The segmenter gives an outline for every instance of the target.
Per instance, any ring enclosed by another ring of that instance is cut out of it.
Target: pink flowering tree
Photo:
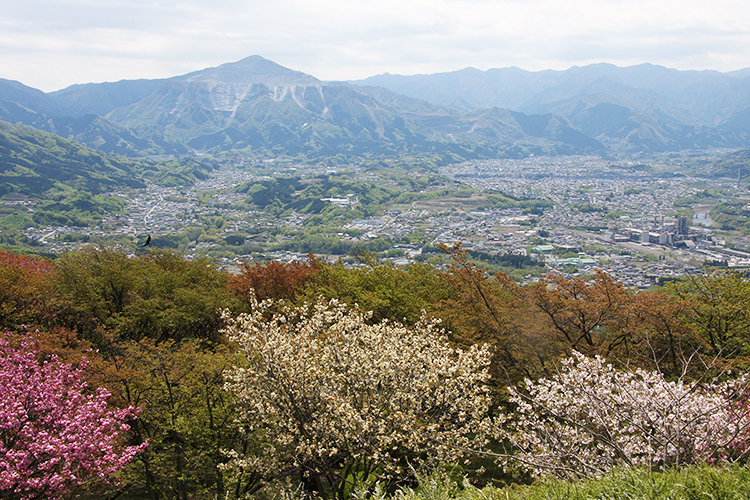
[[[84,380],[85,359],[76,367],[61,362],[55,357],[40,363],[38,346],[32,340],[24,339],[13,345],[10,334],[0,335],[0,497],[10,499],[58,498],[82,486],[91,486],[108,481],[109,475],[124,467],[143,447],[127,447],[121,444],[120,434],[129,429],[126,421],[135,417],[135,409],[109,410],[106,403],[109,395],[104,389],[90,390]]]
[[[747,403],[748,379],[744,377],[719,384],[700,384],[666,380],[660,372],[639,369],[632,371],[618,370],[600,357],[590,358],[574,351],[574,356],[564,361],[561,372],[549,379],[525,382],[525,390],[511,389],[511,401],[517,405],[516,418],[509,427],[515,430],[507,435],[516,450],[507,459],[538,475],[553,474],[563,477],[596,476],[618,466],[644,466],[658,469],[703,461],[742,461],[748,452],[748,430],[750,426],[750,409]]]

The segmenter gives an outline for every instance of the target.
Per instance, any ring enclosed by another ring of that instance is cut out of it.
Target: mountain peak
[[[214,68],[210,68],[185,75],[177,79],[189,81],[212,81],[224,83],[258,84],[264,84],[270,87],[281,85],[295,85],[308,86],[322,83],[316,78],[307,74],[289,69],[260,56],[253,55],[236,62],[223,64]]]

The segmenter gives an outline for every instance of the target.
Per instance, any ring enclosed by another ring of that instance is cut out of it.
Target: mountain
[[[137,83],[133,86],[126,82],[115,84],[92,84],[71,87],[62,91],[47,94],[14,81],[0,80],[0,120],[10,123],[23,124],[73,140],[106,153],[133,156],[153,154],[184,154],[188,152],[187,147],[165,141],[162,134],[158,133],[137,136],[130,130],[93,113],[92,110],[106,111],[110,107],[139,100],[149,89],[159,87],[161,83]],[[123,92],[115,92],[116,88]]]
[[[184,144],[197,150],[219,151],[228,149],[257,151],[278,150],[286,153],[312,156],[349,155],[364,156],[412,153],[455,154],[464,157],[476,157],[475,146],[481,145],[497,154],[511,141],[542,151],[568,150],[582,152],[578,145],[564,142],[567,136],[535,135],[526,134],[510,114],[498,120],[489,115],[475,116],[392,93],[383,89],[361,88],[342,83],[327,83],[305,74],[285,68],[258,56],[253,56],[240,61],[170,79],[149,96],[128,106],[112,111],[106,118],[140,133],[164,133],[167,140]],[[604,147],[595,141],[588,141],[587,145],[599,150]],[[478,133],[478,127],[484,130],[495,129],[492,135]]]
[[[579,130],[617,150],[627,151],[642,150],[657,151],[712,147],[738,147],[750,144],[750,129],[738,126],[744,118],[742,113],[750,108],[750,79],[743,78],[747,72],[724,74],[713,71],[679,71],[649,64],[621,68],[608,64],[595,64],[584,67],[574,67],[564,71],[529,72],[515,68],[493,69],[482,71],[470,68],[454,72],[429,75],[403,76],[385,74],[350,83],[358,85],[377,85],[405,95],[467,111],[497,106],[531,115],[551,113],[566,117]]]
[[[105,152],[131,156],[198,151],[214,153],[243,152],[259,156],[291,155],[300,158],[365,158],[421,154],[450,160],[542,154],[662,151],[716,147],[750,147],[750,80],[741,72],[726,74],[710,71],[679,71],[648,64],[626,68],[600,64],[557,71],[528,72],[515,67],[482,71],[470,68],[454,72],[416,76],[381,75],[357,82],[326,82],[255,55],[233,63],[161,80],[125,80],[113,83],[76,85],[47,94],[15,82],[0,79],[0,120],[24,124],[69,138]]]
[[[750,80],[737,77],[745,74],[744,70],[729,75],[713,71],[680,71],[650,64],[645,64],[623,68],[608,64],[593,64],[585,67],[575,67],[562,71],[549,70],[530,72],[515,67],[482,71],[471,68],[448,73],[408,76],[384,74],[349,83],[360,85],[377,85],[405,95],[465,110],[494,107],[502,107],[521,112],[540,112],[544,106],[577,97],[593,86],[618,95],[627,100],[646,95],[661,102],[661,106],[678,110],[700,125],[715,126],[728,116],[726,109],[737,110],[750,106]],[[603,87],[602,82],[608,82],[612,88]]]
[[[164,84],[165,80],[123,80],[119,82],[109,83],[74,85],[62,90],[47,94],[64,112],[63,115],[78,117],[89,114],[104,116],[115,109],[132,104],[148,96]]]
[[[57,135],[25,126],[0,121],[0,197],[11,194],[37,198],[53,198],[62,193],[67,195],[76,194],[89,196],[101,194],[124,187],[145,187],[147,183],[172,186],[186,186],[207,178],[210,171],[219,167],[218,162],[206,157],[164,157],[145,159],[134,159],[110,155]],[[95,115],[86,115],[96,120]]]
[[[726,154],[713,161],[710,168],[712,177],[722,177],[737,178],[739,172],[743,181],[750,175],[750,149],[743,149]]]
[[[750,68],[745,68],[739,70],[723,73],[726,75],[738,78],[745,78],[750,77]]]
[[[19,112],[29,112],[52,115],[64,114],[64,111],[58,103],[53,98],[41,91],[24,85],[20,82],[2,79],[0,79],[0,106],[9,108]]]
[[[454,109],[399,95],[381,88],[362,88],[344,83],[323,82],[309,75],[286,68],[258,56],[252,56],[240,61],[163,80],[126,80],[114,83],[77,85],[48,94],[17,84],[0,86],[0,120],[24,124],[72,139],[105,152],[132,156],[163,153],[183,154],[191,150],[222,152],[244,150],[254,154],[361,157],[413,154],[445,155],[454,159],[477,157],[594,151],[603,151],[604,145],[579,135],[567,120],[554,119],[555,127],[535,129],[533,134],[509,112],[460,113]]]
[[[160,132],[138,134],[126,127],[94,114],[87,114],[79,117],[65,116],[50,118],[36,124],[36,128],[79,142],[90,147],[106,153],[133,157],[137,156],[167,154],[187,154],[190,150],[182,144],[166,141]]]
[[[455,72],[407,76],[387,74],[374,76],[363,80],[348,82],[356,85],[384,87],[394,92],[440,105],[447,106],[466,111],[492,107],[505,108],[513,110],[548,86],[545,76],[556,72],[548,71],[536,74],[517,68],[493,69],[482,71],[472,68],[466,68]]]

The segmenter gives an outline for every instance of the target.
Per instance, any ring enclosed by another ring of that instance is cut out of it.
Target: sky
[[[561,69],[601,62],[627,66],[648,62],[678,69],[731,71],[750,67],[750,0],[315,0],[0,0],[0,76],[50,93],[73,84],[175,76],[256,55],[324,80],[354,80],[388,72],[405,75],[454,71],[468,67],[482,70],[515,66],[526,70]]]

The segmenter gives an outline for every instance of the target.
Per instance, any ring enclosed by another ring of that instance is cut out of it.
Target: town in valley
[[[555,271],[572,276],[585,276],[600,268],[628,287],[644,289],[676,277],[698,272],[708,264],[731,268],[750,267],[750,238],[741,231],[724,229],[711,217],[717,206],[749,204],[742,212],[750,216],[750,195],[738,171],[737,177],[698,176],[687,167],[710,152],[656,155],[646,159],[611,160],[595,156],[532,156],[522,159],[472,160],[440,167],[429,184],[410,201],[397,198],[373,214],[354,218],[345,215],[361,203],[363,192],[338,192],[337,196],[321,197],[321,203],[337,206],[338,213],[319,221],[320,215],[295,209],[253,210],[246,205],[247,194],[237,186],[284,178],[311,179],[322,176],[370,182],[389,182],[378,177],[377,170],[353,166],[315,167],[280,161],[263,161],[239,157],[225,158],[209,178],[189,187],[152,186],[109,193],[127,202],[127,212],[102,219],[100,224],[88,227],[54,226],[26,228],[23,236],[49,253],[58,254],[97,242],[115,241],[138,249],[140,239],[149,234],[155,246],[178,249],[187,256],[210,255],[219,266],[232,270],[247,261],[304,259],[311,253],[330,262],[341,260],[356,264],[352,250],[370,249],[380,258],[400,266],[419,259],[440,263],[439,247],[456,245],[482,256],[510,255],[526,258],[527,266],[517,266],[512,276],[522,282],[534,281],[541,272]],[[313,229],[325,242],[339,240],[345,247],[327,248],[300,237]],[[498,193],[520,202],[518,206],[498,207],[489,202],[487,193]],[[424,171],[407,171],[406,176],[424,177]],[[426,197],[432,190],[440,195]]]

